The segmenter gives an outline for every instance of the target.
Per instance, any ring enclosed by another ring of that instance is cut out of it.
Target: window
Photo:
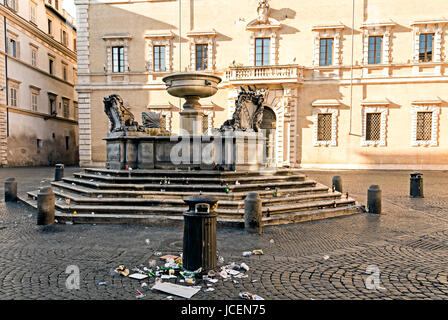
[[[340,104],[336,101],[330,105],[324,105],[321,101],[317,100],[313,103],[313,146],[318,147],[337,147],[337,136],[338,118],[339,112],[338,108]]]
[[[65,99],[63,99],[63,115],[65,118],[69,118],[70,114],[69,109],[69,100]]]
[[[67,65],[63,64],[63,80],[66,81],[67,81]]]
[[[31,110],[37,112],[38,110],[38,104],[39,92],[33,89],[31,89]]]
[[[257,38],[255,42],[255,66],[265,66],[270,64],[270,38]]]
[[[52,35],[52,20],[48,19],[48,34],[51,35]]]
[[[17,102],[17,88],[13,87],[11,87],[10,90],[10,105],[16,107],[17,107],[18,103]]]
[[[121,47],[113,47],[112,50],[112,56],[113,72],[120,72],[120,73],[124,72],[124,47],[120,46]]]
[[[320,113],[318,114],[317,131],[318,129],[317,136],[317,141],[328,141],[332,140],[332,114],[330,113]]]
[[[57,0],[55,0],[55,6],[56,10],[59,10],[59,1]]]
[[[416,140],[419,141],[430,141],[432,138],[432,126],[433,112],[417,112],[417,123]]]
[[[381,63],[382,53],[382,41],[383,37],[381,36],[370,36],[369,39],[368,61],[369,64],[379,64]]]
[[[431,62],[433,57],[434,34],[420,34],[419,39],[419,61],[422,62]]]
[[[61,33],[61,41],[63,45],[67,46],[68,43],[67,38],[67,32],[64,30],[62,30]]]
[[[18,9],[18,4],[17,0],[8,0],[7,2],[9,7],[15,11],[19,10]]]
[[[37,65],[37,49],[31,48],[31,62],[32,66],[36,67]]]
[[[34,23],[35,25],[36,23],[36,10],[37,6],[32,0],[30,3],[30,21]]]
[[[65,140],[66,150],[68,151],[70,148],[70,138],[69,136],[65,136]]]
[[[208,131],[209,127],[209,115],[204,114],[203,118],[202,119],[202,131],[204,134]]]
[[[332,65],[333,55],[333,38],[328,38],[324,39],[320,39],[320,46],[319,61],[319,65],[322,66],[328,66]]]
[[[206,70],[208,67],[207,63],[207,59],[208,45],[206,44],[196,44],[196,70]]]
[[[41,139],[36,139],[36,141],[37,151],[40,152],[40,150],[43,146],[43,143]]]
[[[166,71],[165,54],[165,46],[161,46],[157,45],[153,47],[154,53],[154,71],[157,72],[162,72]]]
[[[366,116],[366,123],[365,140],[368,141],[379,141],[381,138],[381,113],[377,112],[379,113],[367,113]]]
[[[13,57],[17,57],[17,43],[15,39],[9,39],[9,54]]]
[[[49,94],[49,114],[52,115],[57,115],[56,104],[56,96],[52,95]]]
[[[54,75],[54,60],[50,58],[49,61],[49,73],[52,75]]]

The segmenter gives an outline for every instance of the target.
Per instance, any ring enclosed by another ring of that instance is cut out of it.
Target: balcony
[[[249,66],[237,67],[232,67],[225,71],[225,81],[234,84],[253,84],[276,83],[301,83],[303,80],[303,68],[297,65],[277,65],[275,66],[267,66],[253,67]]]

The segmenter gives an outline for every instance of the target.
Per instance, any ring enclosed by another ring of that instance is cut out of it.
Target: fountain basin
[[[191,97],[195,97],[204,98],[210,97],[217,93],[218,89],[218,84],[222,81],[220,77],[209,74],[196,72],[181,72],[177,73],[174,73],[164,77],[161,81],[164,81],[167,87],[167,91],[170,95],[181,98]]]

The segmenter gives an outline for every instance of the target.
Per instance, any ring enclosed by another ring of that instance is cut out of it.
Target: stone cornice
[[[15,23],[23,28],[30,33],[46,43],[52,48],[59,51],[63,54],[67,56],[77,62],[77,57],[75,52],[66,47],[56,40],[48,35],[31,23],[4,7],[4,5],[0,4],[0,12],[9,19]]]

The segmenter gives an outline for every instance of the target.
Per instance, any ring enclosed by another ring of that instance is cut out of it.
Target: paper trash
[[[151,288],[157,290],[189,299],[198,292],[201,290],[199,289],[195,289],[195,288],[178,285],[166,282],[158,282]]]

